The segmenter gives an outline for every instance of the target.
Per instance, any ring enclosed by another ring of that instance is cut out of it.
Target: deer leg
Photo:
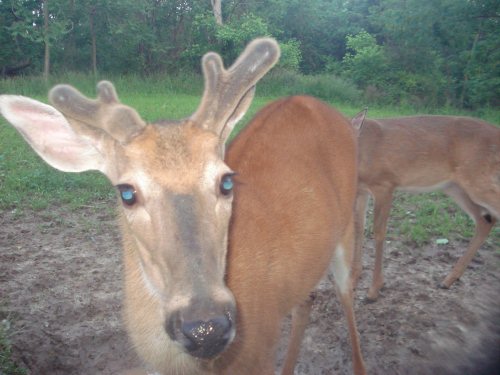
[[[445,193],[456,201],[459,206],[475,221],[475,233],[469,244],[468,248],[455,264],[453,268],[439,286],[443,288],[449,288],[455,281],[461,277],[470,262],[477,252],[479,248],[485,241],[496,222],[496,219],[490,215],[485,213],[482,207],[473,202],[465,191],[459,186],[454,184],[444,189]]]
[[[383,255],[384,245],[387,229],[387,224],[392,202],[393,190],[380,189],[372,191],[374,199],[374,218],[373,229],[375,241],[375,262],[372,283],[367,295],[367,302],[375,302],[378,298],[379,292],[384,283],[383,270]]]
[[[311,310],[314,298],[311,294],[307,299],[307,300],[293,308],[292,313],[292,319],[291,330],[287,352],[285,358],[285,360],[281,374],[284,375],[293,375],[296,363],[298,357],[303,336],[306,327],[308,323]]]
[[[353,371],[355,375],[365,375],[366,371],[364,362],[361,351],[359,336],[356,324],[353,303],[353,293],[351,275],[351,270],[354,246],[354,222],[348,228],[341,244],[335,250],[333,257],[332,267],[337,294],[339,297],[347,322],[351,343],[353,367]]]
[[[369,193],[362,191],[358,191],[356,199],[355,210],[355,247],[353,263],[352,267],[352,271],[353,289],[357,288],[356,287],[362,272],[362,260],[365,224],[367,202],[369,197]]]
[[[352,353],[353,367],[353,373],[356,375],[365,375],[366,371],[364,361],[362,356],[361,351],[359,336],[356,324],[353,305],[353,296],[352,289],[346,292],[342,292],[337,288],[337,294],[340,298],[341,303],[343,308],[344,314],[347,320],[349,333],[351,342]]]

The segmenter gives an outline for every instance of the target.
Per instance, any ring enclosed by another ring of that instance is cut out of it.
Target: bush
[[[269,96],[280,96],[297,95],[301,94],[314,96],[329,102],[354,103],[360,103],[362,100],[362,93],[351,81],[330,74],[308,75],[303,75],[292,71],[281,69],[275,69],[267,74],[258,85],[258,91],[260,95]]]
[[[356,35],[348,35],[346,38],[346,44],[348,51],[343,59],[344,73],[357,84],[363,88],[370,85],[381,86],[386,86],[388,75],[388,61],[383,47],[378,45],[374,37],[364,30]]]
[[[300,46],[300,42],[294,39],[293,39],[286,42],[280,43],[281,54],[280,59],[278,63],[278,67],[288,70],[294,71],[298,71],[302,60],[302,56]]]

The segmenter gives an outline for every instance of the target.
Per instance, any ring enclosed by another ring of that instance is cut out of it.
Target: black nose
[[[192,355],[199,358],[212,358],[222,352],[232,338],[232,321],[226,315],[220,316],[207,321],[203,321],[183,322],[181,326],[181,331],[185,338],[187,339],[185,347],[188,352]]]
[[[206,320],[184,320],[180,314],[172,318],[167,324],[167,332],[171,338],[181,344],[189,354],[195,357],[203,359],[208,359],[213,358],[222,352],[234,337],[235,332],[233,324],[232,314],[228,312],[223,315],[216,316]]]

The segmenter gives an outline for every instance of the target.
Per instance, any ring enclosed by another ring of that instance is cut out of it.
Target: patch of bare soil
[[[121,251],[118,230],[108,207],[93,207],[70,211],[54,208],[20,217],[13,212],[3,212],[0,219],[0,320],[7,319],[10,323],[15,360],[36,375],[71,375],[118,374],[120,370],[136,366],[139,362],[129,345],[121,321],[122,280]],[[356,293],[356,313],[364,356],[369,374],[396,374],[493,375],[497,373],[496,361],[500,358],[500,259],[498,245],[482,248],[462,278],[447,291],[436,287],[465,248],[466,242],[438,247],[411,248],[394,241],[387,247],[385,267],[386,286],[376,304],[365,304],[364,299],[371,277],[373,260],[370,241],[365,247],[364,271]],[[319,285],[310,324],[306,332],[296,374],[351,374],[350,345],[344,318],[332,286],[327,279]],[[285,333],[288,327],[287,321],[284,326]]]

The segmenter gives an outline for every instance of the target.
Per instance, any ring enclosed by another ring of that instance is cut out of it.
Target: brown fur
[[[448,116],[416,116],[390,119],[366,120],[359,134],[359,187],[356,212],[357,234],[355,278],[359,276],[361,269],[361,257],[365,210],[368,195],[373,195],[375,203],[374,215],[374,232],[376,244],[376,259],[372,285],[368,294],[368,299],[375,300],[383,284],[382,267],[382,256],[388,218],[394,190],[399,189],[417,192],[422,191],[441,190],[455,200],[459,206],[467,212],[476,223],[476,232],[467,250],[441,285],[447,288],[462,275],[468,264],[488,235],[500,215],[500,129],[481,120],[472,118]]]
[[[234,343],[216,363],[222,374],[239,373],[261,375],[274,373],[274,356],[282,319],[294,307],[306,301],[310,292],[325,273],[333,252],[339,244],[344,244],[347,254],[345,267],[350,267],[349,258],[351,247],[352,215],[355,193],[356,176],[354,136],[343,116],[317,100],[306,97],[291,97],[273,103],[261,111],[228,148],[226,163],[238,173],[229,243],[227,284],[236,297],[238,312],[238,332]],[[354,368],[357,374],[364,372],[355,327],[350,327],[353,341]],[[352,310],[346,310],[347,315],[352,314]],[[352,298],[348,287],[348,299]]]

